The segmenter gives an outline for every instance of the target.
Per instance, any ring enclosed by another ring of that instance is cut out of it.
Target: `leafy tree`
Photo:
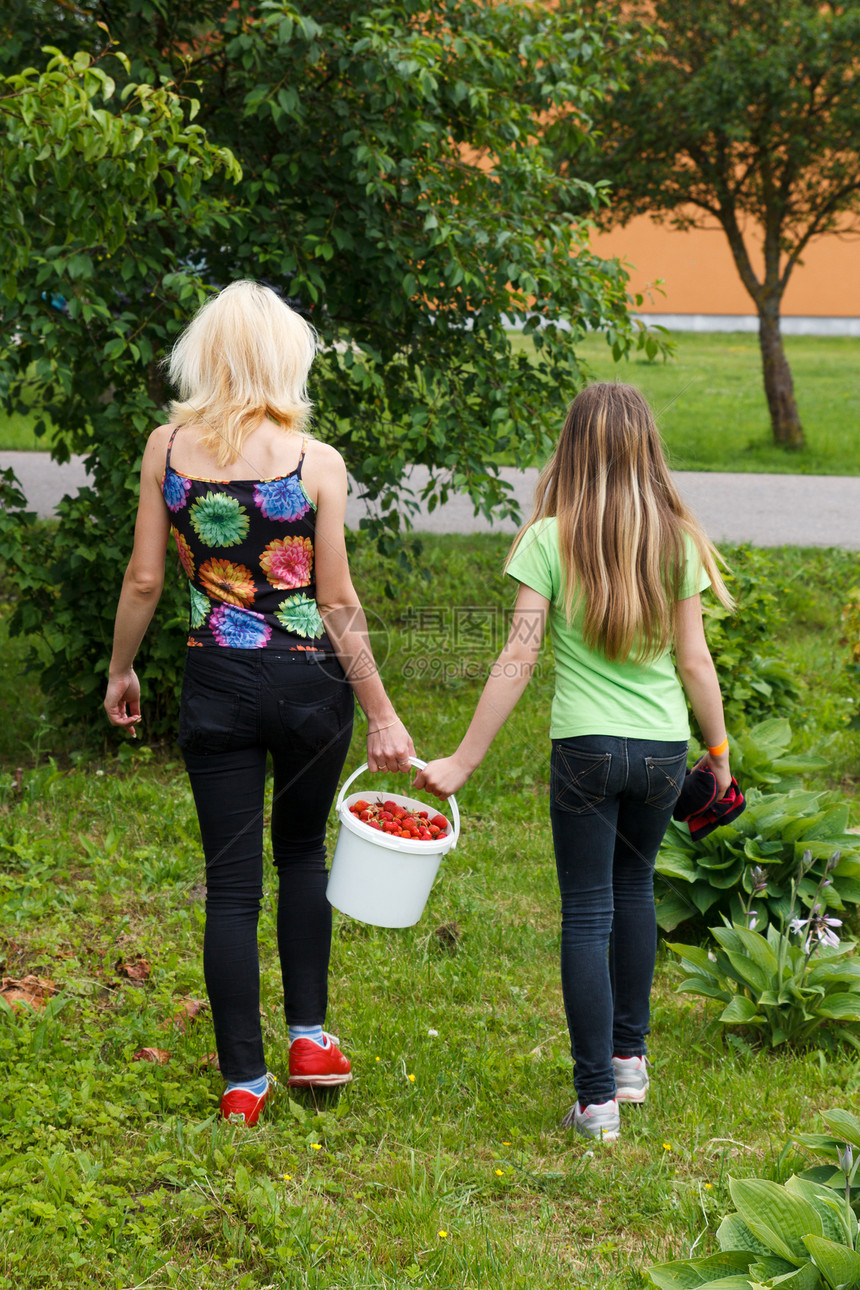
[[[780,329],[781,302],[792,273],[812,240],[854,222],[860,209],[860,97],[857,92],[860,3],[856,0],[732,0],[633,0],[621,7],[620,35],[607,34],[620,60],[619,84],[591,114],[600,150],[592,155],[583,147],[578,123],[574,140],[563,147],[572,170],[611,181],[614,196],[603,218],[620,223],[639,213],[657,213],[677,228],[721,225],[742,282],[757,309],[765,389],[775,442],[788,448],[802,448],[804,439]]]
[[[77,503],[97,523],[110,514],[112,546],[93,538],[64,565],[69,575],[81,559],[99,562],[101,582],[77,625],[88,643],[65,648],[75,675],[98,687],[119,571],[131,534],[131,483],[147,425],[157,422],[165,396],[156,364],[176,327],[176,302],[190,307],[205,287],[243,276],[267,280],[313,320],[325,346],[312,375],[320,433],[342,449],[373,510],[370,520],[385,551],[401,552],[400,517],[411,501],[400,482],[408,462],[430,466],[429,504],[464,486],[487,514],[514,510],[492,462],[501,449],[523,462],[546,447],[567,400],[583,379],[574,346],[587,327],[603,329],[618,355],[639,341],[655,354],[655,341],[630,325],[626,277],[617,262],[602,263],[588,252],[586,223],[572,208],[592,210],[602,201],[598,188],[555,174],[537,124],[572,104],[584,122],[612,73],[587,22],[562,26],[537,6],[446,0],[432,7],[416,0],[356,7],[340,0],[305,11],[286,1],[130,0],[77,5],[43,0],[19,5],[0,60],[38,64],[46,34],[68,54],[81,47],[111,66],[114,39],[129,57],[114,69],[118,84],[149,84],[153,95],[193,98],[210,147],[230,150],[243,166],[241,186],[230,169],[176,163],[153,174],[151,211],[113,229],[67,226],[55,202],[55,232],[39,226],[44,247],[7,295],[5,319],[24,339],[0,353],[10,407],[35,398],[57,425],[57,452],[85,451],[104,468],[104,437],[116,436],[115,475]],[[56,571],[32,600],[46,625],[55,613]],[[505,322],[518,314],[535,340],[534,359],[509,337]],[[92,181],[79,166],[68,166],[74,192],[74,211],[85,208]],[[180,197],[200,218],[175,222],[171,204],[193,175],[195,187]],[[21,190],[18,223],[31,224],[38,198]],[[140,239],[119,270],[112,238]],[[177,671],[162,660],[160,688],[169,694]],[[82,318],[91,296],[106,301],[101,314]],[[50,295],[68,299],[68,319],[51,307]]]
[[[61,461],[72,451],[85,451],[93,482],[76,496],[63,499],[57,532],[32,525],[8,476],[0,487],[0,554],[8,561],[20,596],[13,627],[42,634],[50,658],[47,667],[41,655],[43,686],[61,714],[92,717],[102,677],[119,577],[128,551],[137,492],[137,463],[153,421],[157,357],[206,294],[197,274],[183,267],[183,259],[205,234],[230,229],[233,218],[218,195],[204,195],[201,185],[219,169],[238,180],[240,171],[231,153],[208,142],[201,128],[188,122],[194,108],[168,89],[128,80],[119,96],[113,79],[84,52],[70,58],[49,48],[46,67],[0,78],[0,282],[3,331],[0,343],[0,385],[7,406],[37,406],[59,426],[54,452]],[[151,715],[157,728],[175,676],[175,645],[153,634],[140,660],[150,682]],[[179,613],[178,589],[166,598],[165,613]],[[112,62],[127,75],[128,61],[118,54]]]

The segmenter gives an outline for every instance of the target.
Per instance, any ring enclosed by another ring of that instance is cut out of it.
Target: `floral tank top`
[[[302,485],[301,475],[307,440],[303,441],[298,467],[290,474],[266,480],[224,481],[187,476],[175,470],[169,461],[176,429],[169,442],[161,491],[171,516],[171,530],[189,585],[189,646],[334,652],[317,607],[314,567],[315,508]]]

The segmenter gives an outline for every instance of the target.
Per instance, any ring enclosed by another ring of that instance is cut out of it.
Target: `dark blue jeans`
[[[650,996],[656,953],[656,922],[653,892],[653,874],[657,853],[682,785],[686,765],[687,743],[600,736],[553,740],[551,763],[551,819],[562,908],[561,966],[563,995],[574,1061],[574,1083],[581,1106],[614,1099],[616,1091],[611,1056],[645,1055],[649,1030]]]
[[[325,1021],[332,912],[326,899],[325,832],[327,819],[350,743],[354,707],[352,691],[336,658],[321,661],[310,653],[202,647],[188,650],[182,690],[179,739],[197,808],[206,865],[206,923],[204,937],[204,974],[211,1007],[221,1072],[229,1080],[242,1083],[266,1074],[259,1010],[260,995],[257,929],[263,891],[263,831],[267,752],[271,753],[274,770],[271,833],[274,863],[278,872],[277,933],[287,1024],[310,1025]]]

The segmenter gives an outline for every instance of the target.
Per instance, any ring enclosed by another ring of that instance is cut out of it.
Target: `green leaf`
[[[810,1179],[793,1175],[785,1184],[787,1190],[796,1195],[801,1196],[814,1206],[822,1220],[822,1236],[841,1244],[853,1244],[857,1231],[857,1220],[850,1210],[851,1217],[849,1222],[843,1197],[832,1189]]]
[[[850,1112],[840,1108],[835,1108],[822,1113],[822,1118],[837,1139],[860,1149],[860,1118]]]
[[[842,1021],[860,1021],[860,991],[852,993],[840,993],[827,996],[823,1001],[816,1005],[816,1012],[819,1016]]]
[[[745,1024],[765,1020],[758,1012],[756,1004],[743,995],[736,995],[722,1012],[719,1019],[726,1024]]]
[[[833,1290],[855,1290],[860,1284],[860,1254],[821,1236],[808,1235],[804,1242],[817,1268],[823,1273]]]
[[[740,1215],[753,1234],[768,1246],[770,1250],[798,1266],[807,1257],[803,1239],[808,1235],[821,1236],[823,1228],[820,1216],[812,1205],[802,1198],[793,1196],[783,1187],[766,1180],[757,1179],[729,1180],[730,1193]]]
[[[756,932],[740,927],[735,928],[739,940],[744,952],[753,960],[768,978],[777,972],[778,962],[777,955],[763,936]]]
[[[662,1290],[693,1290],[701,1286],[711,1287],[717,1284],[726,1286],[726,1277],[730,1278],[729,1286],[740,1285],[748,1290],[749,1280],[742,1275],[738,1281],[736,1274],[743,1274],[755,1256],[749,1251],[732,1251],[710,1256],[649,1266],[647,1272],[653,1282]]]
[[[771,1256],[773,1252],[770,1247],[757,1238],[738,1214],[734,1213],[725,1217],[721,1222],[717,1230],[717,1238],[720,1248],[724,1251],[743,1250],[759,1256]]]

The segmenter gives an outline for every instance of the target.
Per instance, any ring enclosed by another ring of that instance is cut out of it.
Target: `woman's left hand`
[[[126,672],[109,677],[104,706],[111,724],[130,730],[132,737],[136,737],[135,726],[141,722],[140,701],[140,684],[133,668]]]
[[[403,724],[399,718],[382,730],[367,731],[367,762],[370,772],[382,771],[403,772],[411,769],[410,758],[416,756],[412,740]]]

